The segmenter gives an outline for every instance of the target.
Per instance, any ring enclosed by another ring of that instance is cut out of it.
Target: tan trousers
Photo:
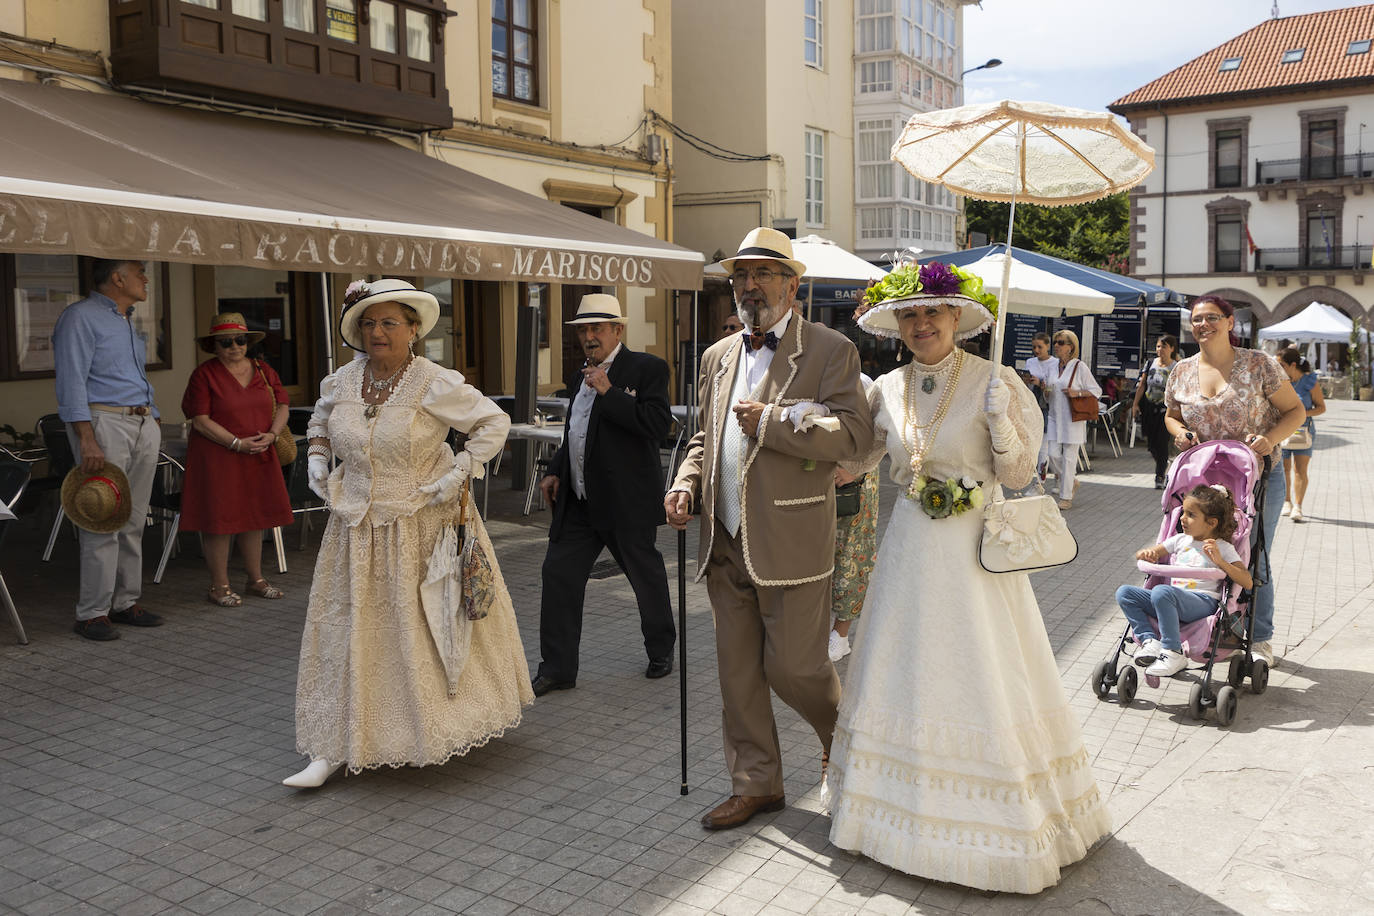
[[[159,421],[151,416],[131,416],[92,411],[91,422],[95,436],[108,462],[122,468],[130,482],[132,510],[128,522],[115,533],[101,534],[80,529],[80,584],[76,620],[89,620],[127,609],[138,601],[141,594],[142,572],[142,541],[161,440]],[[69,426],[68,437],[78,464],[81,460],[79,440]]]
[[[715,626],[719,676],[723,705],[723,732],[725,760],[732,779],[732,793],[751,797],[783,793],[781,754],[771,702],[770,688],[813,727],[825,751],[830,748],[840,695],[840,683],[827,652],[831,597],[831,579],[790,587],[759,587],[748,576],[738,542],[718,521],[706,573]]]

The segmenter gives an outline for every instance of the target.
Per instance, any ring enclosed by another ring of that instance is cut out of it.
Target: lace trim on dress
[[[845,731],[870,735],[883,742],[945,757],[984,762],[1007,767],[1020,766],[1053,758],[1062,748],[1080,746],[1081,740],[1077,718],[1069,707],[1043,714],[1037,721],[1023,724],[1016,728],[995,730],[978,728],[961,723],[912,716],[909,710],[889,709],[873,706],[858,709],[850,708],[852,694],[845,692],[839,712],[839,721],[845,723],[837,732]]]
[[[1035,469],[1035,457],[1038,452],[1038,442],[1035,449],[1029,447],[1031,440],[1028,410],[1034,413],[1034,423],[1037,427],[1042,422],[1038,408],[1025,385],[1008,370],[1004,370],[1001,375],[1004,385],[1011,386],[1012,398],[1007,414],[1016,432],[1015,442],[1007,452],[999,454],[994,450],[992,454],[994,470],[998,481],[1013,489],[1021,489],[1029,484]]]

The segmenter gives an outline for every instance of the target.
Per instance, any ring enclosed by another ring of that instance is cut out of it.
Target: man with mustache
[[[576,686],[585,589],[592,565],[605,546],[625,573],[636,595],[648,661],[645,676],[654,680],[670,674],[676,634],[663,558],[655,545],[656,528],[665,522],[660,444],[671,426],[667,362],[651,354],[632,351],[622,344],[626,320],[616,297],[604,294],[584,295],[572,325],[587,361],[574,382],[565,437],[539,487],[552,508],[548,547],[542,571],[540,648],[542,660],[532,684],[536,697]]]
[[[735,257],[723,260],[746,332],[716,342],[703,356],[699,381],[699,428],[664,503],[670,525],[684,530],[697,496],[701,498],[698,580],[705,574],[715,622],[726,763],[732,780],[732,796],[701,819],[705,829],[726,829],[746,823],[755,813],[781,810],[785,803],[779,745],[769,692],[770,688],[815,729],[827,760],[841,687],[827,652],[836,521],[833,480],[836,463],[869,450],[873,437],[870,413],[860,385],[858,352],[840,333],[806,320],[791,309],[805,265],[792,258],[791,239],[776,230],[760,227],[748,233]]]

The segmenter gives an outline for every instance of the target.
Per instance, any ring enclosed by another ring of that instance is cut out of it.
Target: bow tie
[[[751,351],[756,351],[766,346],[770,350],[776,351],[779,341],[777,335],[771,331],[766,332],[754,331],[755,332],[743,331],[742,336],[746,345]]]

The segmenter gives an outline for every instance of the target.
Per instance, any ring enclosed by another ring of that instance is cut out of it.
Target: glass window
[[[859,196],[863,198],[889,198],[893,196],[893,165],[889,159],[893,138],[893,129],[890,119],[864,120],[858,122]]]
[[[1350,42],[1347,48],[1346,55],[1353,55],[1369,53],[1371,46],[1371,39],[1365,39],[1363,40],[1355,40]]]
[[[429,334],[417,342],[417,353],[447,368],[455,368],[453,347],[454,339],[453,282],[450,278],[423,278],[421,287],[436,297],[439,304],[439,317],[434,327]]]
[[[825,142],[824,133],[807,127],[804,134],[805,172],[804,208],[806,224],[817,226],[824,225],[824,195],[825,175],[824,168]]]
[[[1216,152],[1214,186],[1219,188],[1228,187],[1239,187],[1242,183],[1241,142],[1241,130],[1217,131],[1215,138]]]
[[[533,0],[492,0],[492,91],[494,96],[538,105],[537,67],[538,33]]]
[[[1307,147],[1308,165],[1306,177],[1318,179],[1332,178],[1336,177],[1337,131],[1337,122],[1333,120],[1311,121],[1308,128]]]
[[[1234,71],[1239,69],[1242,61],[1242,57],[1231,57],[1223,60],[1219,66],[1218,72]]]
[[[804,62],[808,65],[819,69],[823,67],[823,0],[805,0],[803,13],[804,17]]]
[[[387,0],[369,0],[368,9],[369,15],[370,47],[375,50],[391,53],[397,53],[398,49],[396,30],[397,21],[395,5]]]
[[[283,0],[283,25],[287,28],[307,32],[314,33],[316,28],[315,21],[315,5],[314,0]]]
[[[888,239],[893,237],[893,213],[891,207],[866,207],[860,209],[860,234],[863,239]]]
[[[232,0],[231,12],[235,15],[259,21],[267,21],[267,0]]]
[[[1333,223],[1334,217],[1328,218],[1325,213],[1318,211],[1307,216],[1307,246],[1305,266],[1314,267],[1334,266],[1336,263],[1332,234],[1334,229]]]
[[[358,17],[356,0],[326,0],[326,33],[328,37],[351,43],[358,42]]]
[[[406,54],[411,59],[428,62],[433,60],[431,15],[421,10],[407,9],[405,18],[406,32]],[[518,34],[527,41],[528,33],[522,32]],[[517,61],[521,59],[517,53]],[[524,60],[529,61],[528,55]]]
[[[193,5],[211,9],[219,9],[219,0],[182,0],[182,2]]]
[[[864,3],[860,8],[863,13],[859,19],[858,51],[863,52],[893,50],[893,40],[894,18],[893,13],[892,0],[873,0],[872,4]]]
[[[294,327],[291,274],[286,271],[273,271],[231,266],[215,267],[216,312],[242,312],[250,329],[263,331],[266,336],[262,341],[250,347],[250,355],[260,355],[277,371],[284,385],[300,384]]]
[[[892,60],[881,60],[879,61],[865,61],[860,63],[860,93],[890,92],[893,88],[892,69]]]
[[[78,262],[75,255],[14,254],[16,271],[13,327],[18,373],[55,371],[51,339],[56,320],[65,307],[81,298]]]
[[[1234,272],[1242,271],[1242,250],[1241,246],[1243,233],[1242,221],[1238,218],[1217,218],[1216,224],[1215,261],[1214,267],[1215,271]]]
[[[1286,64],[1299,62],[1303,59],[1305,48],[1286,49],[1281,58],[1281,63]]]

